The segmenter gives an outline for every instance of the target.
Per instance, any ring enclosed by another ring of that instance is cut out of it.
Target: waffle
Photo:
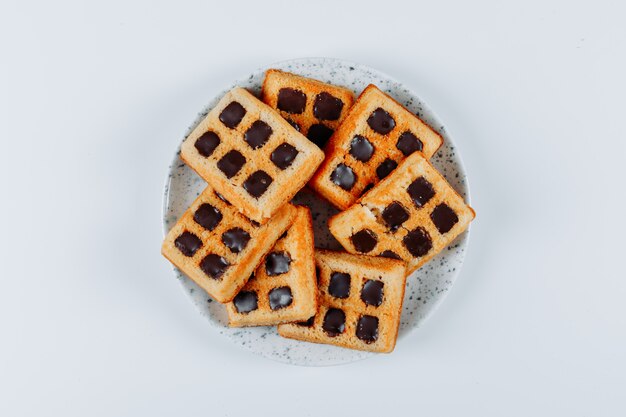
[[[305,207],[297,207],[297,212],[294,222],[283,237],[277,241],[271,251],[233,301],[226,305],[229,318],[229,325],[235,327],[248,326],[273,325],[286,322],[305,320],[314,315],[317,309],[317,293],[315,273],[312,220],[309,209]]]
[[[407,262],[408,273],[415,271],[448,245],[467,228],[475,216],[474,210],[466,204],[462,198],[420,152],[416,152],[405,159],[392,174],[383,180],[348,209],[332,217],[329,221],[330,231],[348,252],[399,258]]]
[[[369,85],[361,94],[341,125],[336,131],[325,148],[326,158],[309,183],[312,188],[338,208],[345,210],[366,191],[394,170],[398,163],[413,152],[420,151],[429,158],[436,152],[443,142],[442,137],[414,114],[373,85]]]
[[[316,252],[315,259],[318,272],[319,308],[317,314],[305,322],[282,324],[278,326],[278,331],[281,336],[310,342],[330,344],[348,348],[376,352],[391,352],[395,346],[402,307],[406,277],[404,263],[396,260],[320,250]]]
[[[224,96],[184,141],[181,148],[181,158],[216,190],[248,217],[263,224],[286,203],[305,185],[324,158],[323,152],[289,125],[278,113],[257,99],[243,88],[235,88]]]
[[[231,301],[246,282],[256,267],[281,235],[290,225],[296,213],[295,207],[290,204],[283,206],[270,221],[263,225],[255,224],[239,213],[236,207],[225,201],[209,186],[197,198],[165,237],[162,247],[162,254],[220,303]]]
[[[347,114],[354,101],[353,92],[345,88],[336,86],[275,69],[269,69],[266,74],[262,90],[262,98],[265,103],[276,110],[295,128],[317,145],[322,148]]]

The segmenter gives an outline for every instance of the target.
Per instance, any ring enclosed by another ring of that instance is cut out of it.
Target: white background
[[[469,1],[456,2],[330,1],[290,2],[286,1],[154,2],[2,1],[0,8],[0,219],[0,415],[127,416],[189,415],[234,416],[326,415],[517,416],[626,416],[626,302],[624,186],[625,173],[626,9],[623,2]],[[393,354],[334,368],[304,368],[275,363],[238,349],[220,337],[193,308],[160,253],[162,188],[171,154],[198,112],[220,88],[262,65],[279,60],[307,56],[329,56],[361,62],[392,75],[418,93],[443,120],[465,158],[477,214],[465,266],[444,304],[424,326],[403,339]]]

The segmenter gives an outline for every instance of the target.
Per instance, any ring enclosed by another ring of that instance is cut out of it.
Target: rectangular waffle
[[[395,346],[402,308],[406,277],[404,263],[397,260],[320,250],[314,255],[318,272],[319,307],[317,314],[305,322],[282,324],[278,326],[278,331],[281,336],[310,342],[330,344],[348,348],[376,352],[391,352]]]
[[[281,323],[305,320],[314,315],[317,309],[317,291],[315,273],[312,219],[309,209],[305,207],[297,207],[297,213],[294,222],[284,235],[279,239],[251,278],[233,300],[226,305],[229,318],[229,325],[234,327],[274,325]]]
[[[325,147],[326,158],[313,177],[309,184],[317,192],[338,208],[344,210],[356,201],[358,197],[386,176],[407,156],[420,150],[428,159],[438,150],[443,141],[442,137],[414,114],[373,85],[369,85],[360,95],[343,122],[335,132]]]
[[[405,159],[391,174],[372,189],[348,209],[332,217],[329,221],[330,231],[349,253],[363,253],[401,259],[407,262],[409,274],[416,270],[447,246],[468,227],[475,216],[474,210],[465,203],[463,199],[421,153],[416,152]]]
[[[245,284],[256,267],[281,235],[290,225],[296,213],[295,207],[290,204],[284,205],[269,222],[263,225],[255,224],[241,214],[236,207],[224,200],[209,186],[199,196],[168,233],[162,245],[162,254],[220,303],[231,301]]]
[[[263,224],[286,203],[305,185],[324,158],[322,151],[294,129],[274,110],[260,101],[243,88],[235,88],[228,92],[198,125],[181,145],[181,158],[218,192],[248,217]]]
[[[349,89],[329,84],[313,79],[274,69],[269,69],[266,73],[262,89],[262,100],[271,107],[277,110],[295,129],[299,131],[315,144],[322,148],[347,114],[354,101],[354,95]]]

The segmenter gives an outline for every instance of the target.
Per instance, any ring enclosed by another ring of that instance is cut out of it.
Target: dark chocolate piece
[[[299,152],[295,147],[287,143],[283,143],[276,148],[271,154],[270,159],[276,166],[282,170],[288,168],[292,164]]]
[[[227,260],[220,256],[216,254],[209,254],[201,261],[200,266],[201,270],[210,277],[217,280],[221,279],[222,276],[230,264]]]
[[[237,312],[241,314],[245,314],[255,310],[258,308],[258,297],[256,292],[252,291],[240,291],[235,297],[233,301]]]
[[[350,150],[350,154],[356,159],[362,162],[366,162],[370,160],[374,152],[374,148],[370,141],[366,138],[357,134],[351,141]]]
[[[368,117],[367,122],[371,129],[378,133],[382,134],[386,134],[390,132],[395,126],[395,121],[391,115],[387,112],[381,108],[378,108]]]
[[[425,255],[429,252],[432,247],[432,242],[430,236],[426,230],[421,227],[419,227],[411,231],[403,238],[403,242],[408,251],[415,257],[421,257]]]
[[[366,280],[361,291],[360,297],[363,302],[368,305],[376,306],[377,307],[381,305],[383,300],[383,293],[384,283],[380,281],[376,280]]]
[[[290,88],[283,88],[278,91],[277,108],[280,110],[293,114],[300,114],[304,111],[306,104],[306,95],[302,91]]]
[[[240,228],[236,227],[229,230],[222,234],[221,240],[223,244],[229,248],[233,253],[238,253],[242,251],[247,245],[250,239],[250,236],[248,232]]]
[[[342,310],[335,308],[329,308],[325,315],[322,327],[328,336],[333,337],[337,336],[345,331],[345,314]]]
[[[350,292],[350,275],[346,273],[336,272],[332,272],[330,276],[330,280],[329,284],[328,291],[330,295],[337,298],[344,299],[348,297]]]
[[[333,121],[339,119],[344,103],[340,99],[335,97],[330,94],[325,92],[320,92],[316,97],[314,102],[313,111],[315,117],[320,120],[328,120]]]
[[[375,247],[377,243],[377,239],[375,234],[371,230],[367,229],[364,229],[352,235],[351,238],[352,243],[357,251],[363,253],[367,253],[371,251]]]
[[[410,217],[408,212],[401,204],[397,202],[393,202],[384,209],[382,213],[382,217],[385,222],[390,229],[395,232],[406,220]]]
[[[222,214],[219,209],[207,203],[203,203],[196,211],[193,217],[195,222],[207,230],[211,231],[219,224],[222,219]]]
[[[250,175],[244,182],[243,185],[244,189],[251,195],[256,198],[260,197],[265,192],[272,182],[272,179],[266,172],[259,170]]]
[[[276,310],[284,308],[292,304],[293,299],[291,289],[286,286],[275,288],[269,292],[269,302],[271,310]]]
[[[326,143],[334,132],[334,130],[322,124],[314,124],[310,126],[310,127],[307,133],[307,138],[314,143],[320,148],[323,148]]]
[[[331,182],[337,185],[343,189],[347,191],[351,190],[354,185],[356,181],[356,176],[353,170],[348,166],[344,164],[339,164],[331,174],[330,178]]]
[[[190,232],[185,231],[175,239],[175,245],[184,255],[191,258],[202,245],[202,241],[194,234]]]
[[[300,326],[306,327],[310,327],[313,326],[315,317],[314,315],[307,320],[303,322],[297,322],[296,324]]]
[[[222,111],[219,116],[219,120],[226,126],[233,129],[239,124],[245,115],[246,111],[240,103],[233,101],[225,107]]]
[[[387,158],[377,167],[376,171],[378,178],[382,180],[383,179],[391,173],[397,166],[397,162],[391,159]]]
[[[197,139],[194,145],[197,150],[199,154],[205,157],[209,157],[217,147],[220,143],[219,136],[215,132],[211,131],[207,131],[201,136]]]
[[[267,276],[274,276],[286,273],[289,271],[290,267],[291,259],[290,255],[286,252],[272,252],[266,257],[265,264],[265,268]]]
[[[378,325],[379,321],[377,317],[368,315],[362,315],[357,323],[356,336],[367,344],[375,342],[378,338]]]
[[[435,192],[431,184],[423,177],[419,177],[408,186],[407,191],[417,208],[419,208],[426,204],[435,194]]]
[[[217,162],[217,166],[225,175],[229,179],[236,175],[245,163],[246,159],[241,153],[235,150],[232,150],[227,153]]]
[[[386,250],[382,252],[377,256],[385,257],[386,258],[398,260],[402,260],[402,258],[394,252],[390,250]]]
[[[271,127],[266,123],[260,120],[256,120],[247,130],[244,135],[244,139],[247,144],[253,149],[257,149],[262,147],[269,139],[273,131]]]
[[[417,151],[422,151],[423,147],[423,143],[414,135],[410,131],[406,131],[401,134],[397,142],[396,147],[406,156],[407,156]]]
[[[450,231],[459,220],[455,212],[448,206],[445,203],[441,203],[434,209],[430,216],[433,222],[441,234],[448,233],[446,232]]]

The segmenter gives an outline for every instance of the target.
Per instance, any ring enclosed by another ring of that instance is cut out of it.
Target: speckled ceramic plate
[[[235,86],[244,87],[259,94],[266,68],[277,68],[350,88],[358,95],[369,83],[375,84],[418,115],[442,134],[445,143],[432,160],[434,164],[458,192],[469,202],[469,191],[466,174],[458,150],[441,122],[417,96],[391,77],[363,65],[329,58],[307,58],[280,62],[257,70],[237,81],[213,97],[188,130],[187,135],[229,89]],[[218,332],[240,346],[257,354],[283,362],[300,365],[321,366],[345,363],[367,358],[374,354],[331,346],[308,343],[281,338],[274,327],[228,328],[225,308],[213,300],[191,280],[175,268],[175,276],[181,283],[185,292],[201,313]],[[469,235],[466,231],[435,258],[408,278],[399,335],[398,345],[402,344],[404,336],[424,322],[444,298],[452,285],[463,263]],[[164,231],[168,231],[205,186],[205,182],[181,161],[178,149],[170,166],[165,189],[163,213]],[[334,249],[338,249],[339,245],[330,235],[326,227],[326,219],[337,211],[310,193],[303,192],[295,197],[296,202],[306,203],[312,208],[315,225],[316,246]]]

